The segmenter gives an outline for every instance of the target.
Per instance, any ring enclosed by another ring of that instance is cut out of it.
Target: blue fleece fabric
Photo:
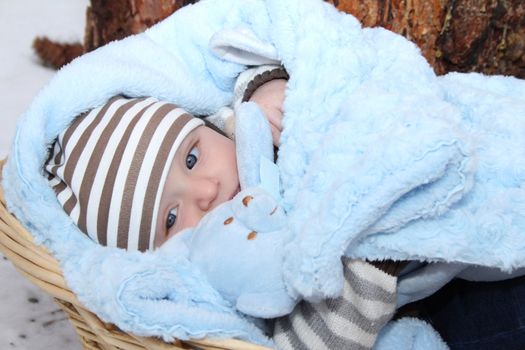
[[[234,23],[244,22],[246,11],[265,14],[264,4],[260,1],[244,1],[242,7],[236,0],[210,0],[182,9],[166,20],[144,33],[113,43],[80,57],[59,71],[49,85],[43,89],[20,119],[8,161],[4,169],[2,183],[9,208],[31,232],[36,242],[46,245],[59,260],[68,284],[82,303],[105,321],[114,323],[122,329],[139,335],[160,336],[166,340],[211,337],[238,337],[252,342],[269,345],[273,344],[250,319],[239,313],[218,293],[186,258],[173,254],[168,258],[160,251],[144,253],[132,252],[98,246],[81,233],[59,205],[42,172],[42,168],[47,156],[47,148],[61,131],[79,114],[102,104],[114,95],[123,94],[130,97],[151,96],[178,104],[193,114],[209,114],[223,106],[231,103],[233,86],[236,76],[246,67],[224,61],[208,51],[208,43],[213,33]],[[253,27],[268,27],[266,16],[252,20]]]
[[[285,255],[285,277],[292,291],[311,300],[338,295],[342,289],[341,256],[375,259],[386,258],[452,262],[491,266],[510,271],[525,264],[525,97],[525,81],[513,78],[457,74],[437,78],[416,47],[400,36],[379,28],[363,29],[353,17],[343,15],[330,6],[314,1],[300,2],[288,1],[281,3],[269,2],[270,17],[275,19],[273,41],[290,76],[285,103],[285,115],[278,160],[284,191],[284,204],[294,239]]]
[[[373,350],[416,350],[420,349],[429,350],[445,350],[450,349],[442,340],[437,332],[428,324],[420,320],[412,318],[403,318],[399,320],[391,322],[382,329],[374,346]]]
[[[259,39],[272,44],[290,75],[285,104],[285,118],[278,163],[284,190],[282,204],[288,215],[287,226],[293,238],[284,255],[284,276],[290,294],[314,300],[339,294],[343,284],[340,256],[413,259],[478,264],[508,270],[524,265],[525,163],[525,82],[518,79],[455,74],[438,79],[412,43],[383,29],[362,29],[357,20],[318,0],[204,0],[178,12],[145,33],[112,44],[81,57],[61,70],[38,96],[20,120],[10,157],[4,171],[4,188],[9,207],[31,231],[37,241],[49,247],[59,259],[69,285],[83,303],[102,318],[138,335],[161,335],[164,339],[198,337],[237,337],[264,344],[271,344],[261,331],[218,293],[181,250],[180,255],[159,251],[142,254],[97,246],[83,235],[63,211],[41,172],[48,146],[76,115],[99,105],[114,95],[151,96],[175,103],[195,114],[207,114],[231,103],[234,78],[246,67],[219,59],[207,49],[211,36],[222,29],[249,28]]]

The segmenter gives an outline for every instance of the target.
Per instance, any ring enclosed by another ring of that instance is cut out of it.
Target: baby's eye
[[[186,157],[186,167],[190,170],[194,167],[198,160],[199,152],[197,148],[198,147],[193,147],[189,153]]]
[[[177,210],[178,209],[174,208],[170,210],[166,220],[166,229],[168,230],[175,225],[177,217]]]

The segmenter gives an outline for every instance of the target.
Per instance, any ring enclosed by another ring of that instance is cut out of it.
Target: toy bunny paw
[[[263,190],[259,188],[253,187],[242,191],[233,198],[231,205],[234,216],[242,222],[249,229],[259,232],[267,232],[279,230],[284,227],[286,220],[284,211],[280,205],[273,197]]]
[[[323,257],[311,255],[307,248],[296,242],[292,242],[285,247],[284,262],[284,271],[283,273],[288,292],[295,297],[300,297],[312,302],[317,302],[327,298],[331,298],[339,296],[343,289],[343,269],[340,257]]]
[[[291,298],[286,292],[284,288],[279,290],[257,293],[245,293],[239,296],[237,300],[236,307],[239,311],[252,316],[263,318],[273,318],[282,316],[290,313],[297,303],[297,300]]]

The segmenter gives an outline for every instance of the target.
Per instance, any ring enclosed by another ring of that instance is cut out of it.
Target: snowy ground
[[[85,9],[89,0],[0,0],[0,119],[0,158],[7,156],[18,116],[24,111],[39,89],[43,87],[53,74],[52,70],[39,66],[36,57],[32,54],[31,43],[36,35],[47,35],[52,38],[64,41],[82,41]],[[0,257],[0,349],[29,349],[33,350],[50,349],[76,350],[82,348],[66,318],[50,298],[19,275],[5,258]]]

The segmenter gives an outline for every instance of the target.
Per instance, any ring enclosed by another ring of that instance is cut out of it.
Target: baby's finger
[[[282,110],[279,109],[275,107],[273,108],[266,112],[268,112],[267,118],[270,124],[280,131],[282,131],[282,120],[283,114]]]
[[[279,145],[281,133],[282,132],[278,129],[272,124],[271,125],[271,131],[273,144],[278,147]]]

